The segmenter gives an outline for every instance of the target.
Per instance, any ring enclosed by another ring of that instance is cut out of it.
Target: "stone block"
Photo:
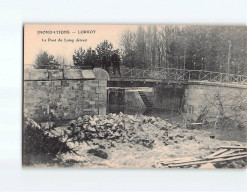
[[[100,87],[100,93],[102,94],[106,94],[107,92],[107,88],[105,87]]]
[[[97,107],[106,107],[106,102],[102,101],[97,101],[95,105]]]
[[[62,85],[64,87],[68,87],[69,86],[69,82],[65,80],[62,80],[61,86]]]
[[[78,69],[68,69],[66,70],[65,68],[64,73],[64,79],[82,79],[82,70]]]
[[[101,88],[100,87],[96,87],[95,91],[97,95],[98,94],[101,93]]]
[[[84,109],[82,110],[87,112],[92,110],[91,107],[89,108],[82,108]]]
[[[84,101],[81,105],[81,106],[83,109],[86,108],[91,108],[91,107],[88,102]]]
[[[106,101],[107,99],[106,93],[102,94],[99,94],[99,101]]]
[[[62,90],[62,86],[56,86],[55,89],[58,90]]]
[[[106,107],[99,107],[99,113],[97,114],[101,115],[105,115],[106,113]]]
[[[98,86],[99,82],[99,80],[92,80],[91,82],[95,84],[95,86]]]
[[[91,100],[97,102],[99,100],[98,96],[96,97],[91,97]]]
[[[95,76],[93,70],[81,70],[82,75],[82,79],[86,79],[84,80],[91,79],[95,79]]]
[[[94,68],[93,70],[95,77],[95,79],[100,80],[106,80],[104,81],[110,80],[109,74],[104,69],[100,68]]]
[[[95,105],[95,101],[88,101],[89,103],[89,105]]]
[[[79,79],[88,80],[95,79],[95,78],[94,74],[92,70],[88,70],[74,69],[66,69],[68,70],[64,70],[64,78],[67,79]]]
[[[99,110],[98,108],[93,108],[92,110],[92,114],[97,114],[98,116]]]
[[[94,88],[98,87],[98,83],[95,83],[91,81],[90,84],[90,86]]]
[[[24,70],[23,78],[24,82],[26,80],[30,80],[29,77],[29,70]]]
[[[84,85],[83,90],[85,91],[89,91],[90,90],[90,86],[86,85]]]
[[[106,87],[107,85],[107,81],[101,80],[97,81],[99,82],[99,86],[102,87]]]
[[[49,78],[49,80],[59,80],[63,79],[63,71],[61,70],[48,70]]]
[[[55,86],[61,86],[61,81],[53,81],[52,84],[53,82],[53,86],[57,87]]]
[[[48,80],[48,73],[47,69],[28,69],[30,70],[25,70],[24,73],[24,80]]]

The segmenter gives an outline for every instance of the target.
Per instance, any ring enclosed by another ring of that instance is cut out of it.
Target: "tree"
[[[85,54],[84,62],[86,66],[88,66],[92,67],[93,65],[92,55],[92,51],[91,46],[88,50],[87,48],[87,52]]]
[[[246,94],[244,93],[239,92],[239,94],[229,93],[231,92],[226,92],[224,88],[218,88],[213,94],[211,93],[207,93],[205,94],[205,98],[207,106],[205,108],[207,115],[206,113],[205,119],[209,121],[213,122],[214,128],[219,128],[225,130],[232,128],[233,129],[243,128],[246,127],[247,123],[246,118]]]
[[[42,51],[38,54],[37,55],[35,60],[36,68],[38,69],[51,68],[51,69],[55,68],[57,67],[55,66],[60,64],[55,60],[53,55],[51,55],[46,51]]]
[[[122,55],[123,65],[127,67],[134,67],[135,63],[135,54],[136,56],[135,49],[135,44],[136,34],[130,31],[131,30],[127,30],[123,32],[120,40],[120,44],[122,48]]]
[[[97,58],[97,62],[96,66],[102,63],[101,62],[101,61],[104,55],[107,59],[108,60],[110,60],[110,57],[112,53],[113,46],[114,45],[106,40],[104,40],[104,41],[98,44],[95,50],[96,50]]]
[[[133,32],[128,30],[122,33],[121,40],[123,65],[142,68],[147,68],[151,65],[153,67],[185,68],[191,70],[205,70],[209,71],[222,72],[226,73],[229,65],[229,73],[236,74],[247,74],[247,57],[247,28],[243,27],[215,26],[194,26],[188,25],[184,26],[168,25],[150,25],[146,26],[139,26],[136,32]]]
[[[85,66],[85,51],[81,46],[78,50],[74,50],[73,59],[74,65],[77,66]]]
[[[136,58],[137,58],[136,62],[135,62],[138,67],[145,68],[147,63],[146,62],[146,49],[145,34],[145,30],[142,25],[140,25],[137,30],[136,39],[136,49],[135,47],[136,54]]]

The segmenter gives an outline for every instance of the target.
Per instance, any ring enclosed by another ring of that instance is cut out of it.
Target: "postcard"
[[[208,26],[147,24],[139,25],[32,24],[24,24],[23,97],[22,167],[118,168],[184,168],[217,169],[226,168],[245,169],[247,165],[247,52],[247,26]]]

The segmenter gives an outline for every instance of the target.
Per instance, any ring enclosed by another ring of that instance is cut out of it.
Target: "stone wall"
[[[82,70],[78,69],[60,70],[35,69],[25,70],[24,73],[24,113],[31,118],[35,119],[38,121],[46,120],[50,118],[54,118],[58,120],[69,119],[73,119],[86,114],[106,114],[107,94],[107,81],[109,78],[107,72],[98,68],[93,70]]]
[[[136,90],[125,90],[125,104],[127,107],[140,108],[146,108],[146,107],[138,91]]]
[[[218,101],[214,100],[215,96],[219,93],[219,98],[222,103],[222,105],[226,110],[230,108],[231,106],[234,107],[234,103],[238,101],[243,101],[244,106],[243,110],[247,110],[246,104],[247,102],[247,86],[242,85],[226,84],[221,84],[209,82],[201,82],[197,81],[199,82],[191,82],[186,86],[184,100],[185,100],[184,105],[184,110],[194,115],[195,118],[201,114],[203,109],[207,106],[207,107],[211,113],[209,114],[213,115],[216,114],[217,110],[216,106]],[[215,106],[210,105],[210,102],[215,102]]]
[[[153,88],[153,94],[152,103],[153,107],[158,108],[164,109],[166,110],[177,111],[181,108],[182,100],[184,93],[184,89],[180,86],[176,85],[160,84]]]

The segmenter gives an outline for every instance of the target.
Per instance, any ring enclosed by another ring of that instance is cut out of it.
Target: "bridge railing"
[[[167,80],[184,81],[191,81],[195,80],[200,81],[208,81],[213,82],[228,83],[232,83],[247,84],[247,76],[245,75],[230,74],[218,72],[209,71],[201,70],[188,70],[184,69],[168,68],[151,68],[147,69],[129,68],[124,67],[122,68],[121,69],[121,73],[122,77],[128,78],[145,79],[163,79]],[[118,77],[120,76],[115,76],[111,73],[110,72],[110,77]]]
[[[185,81],[195,81],[193,80],[201,81],[205,81],[225,83],[230,83],[247,84],[247,75],[230,74],[218,72],[209,71],[201,70],[191,70],[172,68],[150,68],[146,69],[136,68],[121,67],[121,76],[125,78],[140,79],[158,79],[162,80]],[[45,68],[50,69],[52,66],[52,69],[87,69],[92,67],[69,66],[67,65],[58,65],[54,66],[48,65],[46,66],[42,66],[42,68]],[[116,76],[111,72],[109,73],[110,77],[119,77],[119,76],[116,72]],[[25,64],[26,67],[37,68],[35,65]]]

